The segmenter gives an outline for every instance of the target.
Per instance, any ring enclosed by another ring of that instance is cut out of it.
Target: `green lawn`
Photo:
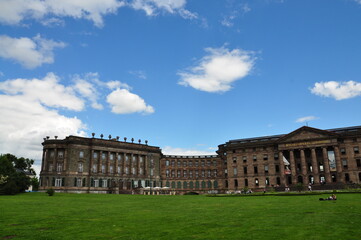
[[[234,197],[178,196],[107,195],[97,194],[56,194],[50,197],[43,193],[27,193],[14,196],[0,196],[0,239],[172,239],[308,239],[361,239],[361,194],[337,194],[338,201],[318,201],[319,197],[324,197],[328,195],[302,196],[268,196]]]

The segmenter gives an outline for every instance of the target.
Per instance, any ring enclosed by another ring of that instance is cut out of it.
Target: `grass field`
[[[0,196],[0,239],[336,239],[361,239],[361,194],[338,194],[338,201],[318,201],[319,197],[327,197],[327,195],[301,196],[265,196],[231,197],[181,196],[106,195],[100,194],[56,194],[50,197],[43,193],[27,193],[14,196]]]

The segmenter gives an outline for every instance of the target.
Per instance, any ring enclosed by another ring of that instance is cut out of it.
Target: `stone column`
[[[311,151],[312,166],[312,170],[314,179],[314,181],[316,184],[320,183],[319,170],[318,165],[316,152],[315,148],[312,148]]]
[[[304,149],[301,149],[300,152],[301,162],[302,174],[304,177],[304,183],[306,184],[310,183],[309,182],[307,175],[307,165],[305,155]]]
[[[119,162],[118,158],[119,154],[118,151],[115,155],[115,162],[114,171],[116,175],[120,174],[118,172],[118,160]]]
[[[54,150],[53,168],[53,172],[56,172],[57,170],[57,164],[56,166],[58,155],[58,150],[56,147]]]
[[[67,149],[64,149],[63,158],[63,169],[61,170],[66,171],[67,167]]]
[[[288,151],[290,152],[290,161],[291,169],[292,177],[292,181],[294,184],[297,183],[297,179],[296,166],[294,156],[294,151],[292,150]]]
[[[286,184],[285,175],[285,165],[283,161],[283,152],[281,151],[279,152],[280,170],[280,179],[281,185],[285,185]]]
[[[343,177],[342,174],[342,163],[340,155],[339,147],[338,146],[334,146],[335,160],[336,162],[337,176],[338,179],[337,180],[338,182],[342,182]]]
[[[324,165],[325,173],[325,179],[327,183],[330,183],[331,181],[330,169],[328,156],[327,152],[327,148],[325,147],[322,148],[323,156]]]
[[[90,159],[89,164],[90,164],[89,167],[89,175],[90,177],[93,173],[93,169],[94,155],[94,150],[92,149],[90,153],[91,155],[89,159]]]
[[[101,172],[102,161],[102,157],[103,151],[99,151],[99,154],[97,168],[97,173]]]
[[[46,148],[43,152],[42,161],[42,165],[41,170],[44,171],[45,171],[46,167],[46,163],[47,159],[46,160],[47,156],[47,151]]]
[[[111,152],[108,152],[106,162],[106,168],[105,173],[108,174],[110,173],[110,161],[111,163],[110,158]]]

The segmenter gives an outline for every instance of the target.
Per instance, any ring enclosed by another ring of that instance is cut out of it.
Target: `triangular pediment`
[[[333,138],[338,136],[338,134],[331,132],[314,128],[308,127],[309,126],[304,126],[292,132],[281,137],[278,141],[280,143],[292,142],[305,141],[317,140],[322,139]]]

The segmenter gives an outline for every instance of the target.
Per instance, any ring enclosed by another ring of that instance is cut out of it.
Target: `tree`
[[[7,154],[3,155],[0,155],[0,194],[14,195],[18,193],[23,192],[31,185],[31,179],[28,175],[34,175],[35,171],[31,168],[34,162],[35,161],[30,159],[21,157],[19,158],[11,154]]]

